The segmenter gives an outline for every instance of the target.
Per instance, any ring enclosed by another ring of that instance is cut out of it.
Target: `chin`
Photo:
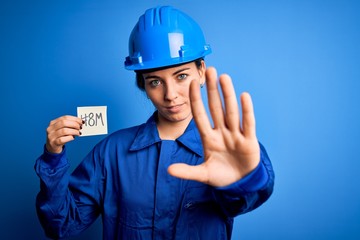
[[[167,120],[167,121],[175,123],[185,121],[191,119],[192,116],[191,113],[180,113],[182,114],[170,115],[163,115],[161,116]]]

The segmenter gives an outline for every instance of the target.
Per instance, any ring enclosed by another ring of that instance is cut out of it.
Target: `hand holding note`
[[[106,112],[107,108],[106,106],[101,106],[99,107],[78,107],[78,117],[66,115],[51,121],[46,131],[47,131],[46,149],[52,153],[61,153],[64,145],[69,142],[74,140],[76,136],[87,136],[103,134],[107,134],[107,116]]]
[[[83,124],[81,119],[77,117],[73,116],[66,115],[58,118],[51,121],[46,131],[47,133],[46,148],[49,152],[54,153],[61,153],[65,144],[75,139],[76,136],[80,136],[80,131],[82,128]]]

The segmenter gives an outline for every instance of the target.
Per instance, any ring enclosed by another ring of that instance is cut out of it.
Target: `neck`
[[[160,139],[165,140],[174,140],[181,136],[185,131],[192,118],[192,115],[187,118],[181,121],[177,122],[173,122],[159,119],[159,115],[158,117],[157,126],[160,138]]]

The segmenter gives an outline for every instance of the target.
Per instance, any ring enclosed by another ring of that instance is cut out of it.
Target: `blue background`
[[[0,239],[46,239],[37,219],[35,208],[35,198],[39,188],[39,182],[33,168],[36,158],[41,154],[46,135],[45,130],[50,120],[65,114],[76,115],[76,106],[108,105],[109,132],[144,122],[152,112],[153,108],[146,97],[135,86],[133,73],[123,68],[123,61],[127,53],[127,41],[131,30],[138,18],[146,9],[157,5],[170,4],[188,13],[201,25],[214,53],[207,58],[207,64],[217,67],[220,73],[226,72],[233,77],[237,93],[248,91],[252,94],[256,112],[258,137],[267,148],[276,172],[276,182],[274,194],[262,207],[248,214],[237,217],[234,228],[233,239],[360,239],[359,135],[360,71],[360,4],[355,1],[321,1],[317,0],[293,1],[244,1],[240,0],[226,1],[185,0],[161,1],[144,0],[140,1],[12,1],[0,2],[0,95],[1,159],[0,163],[1,205]],[[82,158],[103,135],[78,139],[67,146],[72,170]],[[101,239],[100,219],[91,228],[75,239]]]

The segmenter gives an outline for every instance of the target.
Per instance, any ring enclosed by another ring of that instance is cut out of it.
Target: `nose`
[[[176,84],[168,82],[166,85],[164,95],[164,99],[168,101],[172,101],[176,99],[178,96]]]

